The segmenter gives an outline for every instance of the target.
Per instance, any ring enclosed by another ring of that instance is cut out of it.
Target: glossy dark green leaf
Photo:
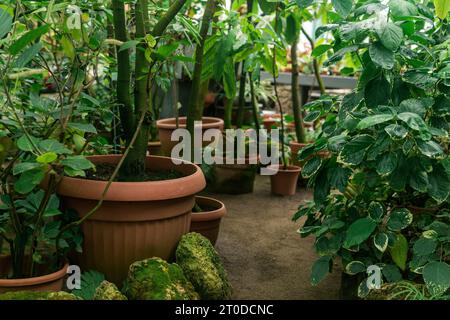
[[[397,234],[395,241],[393,245],[389,250],[391,256],[396,265],[402,270],[404,271],[406,268],[406,264],[408,252],[408,243],[406,238],[401,234]]]
[[[385,69],[392,69],[395,63],[395,55],[393,51],[384,47],[382,43],[380,42],[376,42],[372,44],[371,44],[369,48],[369,53],[371,58],[374,63]]]
[[[311,283],[312,285],[316,285],[322,281],[330,271],[331,263],[332,261],[330,256],[323,256],[318,259],[313,265],[311,275]]]
[[[344,242],[344,247],[349,248],[360,244],[369,238],[372,233],[375,229],[377,225],[372,219],[366,218],[360,218],[351,224],[347,230],[346,235]]]
[[[425,283],[429,292],[433,295],[438,295],[442,294],[447,291],[450,286],[450,265],[444,262],[439,261],[434,261],[429,263],[424,267],[423,271],[423,275]]]
[[[395,231],[399,231],[404,229],[409,226],[412,222],[413,220],[413,216],[411,212],[407,209],[405,208],[397,208],[399,209],[395,209],[390,213],[389,218],[387,222],[387,226],[390,230]]]
[[[384,76],[383,76],[370,80],[367,84],[364,90],[364,96],[367,107],[373,108],[377,107],[381,105],[387,105],[388,103],[391,90],[391,86]]]
[[[377,29],[377,33],[382,44],[385,48],[391,51],[396,52],[402,42],[403,38],[403,33],[402,28],[401,28],[393,23],[391,22],[387,22],[389,23],[384,24],[381,28]]]

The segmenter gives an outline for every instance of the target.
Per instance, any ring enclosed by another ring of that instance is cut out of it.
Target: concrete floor
[[[221,228],[216,247],[222,259],[234,289],[233,299],[315,299],[339,299],[340,271],[339,265],[334,266],[334,272],[314,288],[310,283],[310,270],[317,257],[313,249],[313,237],[302,239],[296,231],[302,223],[292,223],[291,218],[301,203],[311,197],[311,192],[304,189],[298,189],[296,195],[289,197],[274,196],[270,194],[270,178],[266,176],[257,176],[253,194],[237,195],[210,194],[214,197],[224,202],[228,211],[227,215],[222,219]]]

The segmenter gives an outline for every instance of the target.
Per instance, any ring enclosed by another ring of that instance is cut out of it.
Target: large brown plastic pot
[[[66,263],[61,269],[55,272],[45,275],[36,277],[17,279],[0,279],[0,293],[15,291],[32,291],[49,292],[53,292],[62,291],[64,284],[64,279],[67,273],[68,263]],[[11,258],[7,256],[0,257],[0,262],[3,264],[8,264],[7,260]]]
[[[97,270],[105,274],[107,279],[121,286],[127,274],[129,266],[133,262],[155,256],[168,260],[172,258],[181,236],[189,232],[191,216],[195,194],[203,189],[206,184],[204,176],[199,167],[187,161],[176,166],[169,157],[147,156],[147,167],[153,170],[176,170],[184,174],[184,177],[160,181],[136,182],[113,182],[100,209],[96,212],[81,225],[84,236],[83,250],[80,263],[84,270]],[[67,177],[63,177],[57,188],[64,209],[75,209],[81,217],[85,216],[98,202],[108,182]],[[89,158],[94,164],[105,163],[117,163],[122,155],[90,156]]]
[[[275,170],[278,168],[278,172],[275,174],[270,176],[271,178],[271,191],[273,194],[287,196],[295,194],[296,190],[297,182],[301,169],[300,167],[296,166],[286,166],[284,169],[283,165],[272,165],[267,168]]]
[[[255,177],[256,177],[259,157],[247,158],[244,159],[243,164],[237,164],[238,160],[235,158],[235,163],[231,164],[225,163],[225,159],[223,160],[223,164],[213,164],[213,181],[211,185],[211,191],[215,193],[236,194],[244,194],[253,192]]]
[[[161,153],[161,142],[159,141],[149,141],[148,144],[148,151],[150,155],[160,155]]]
[[[172,132],[177,129],[176,122],[176,118],[168,118],[166,119],[162,119],[157,121],[157,125],[159,134],[158,135],[161,142],[161,148],[164,155],[170,156],[173,148],[179,141],[171,141]],[[223,131],[224,126],[224,122],[222,119],[214,117],[202,117],[202,133],[208,129],[217,129]],[[178,128],[186,128],[187,117],[178,117]],[[207,141],[203,143],[203,146],[206,146],[212,142]]]
[[[210,240],[214,246],[216,242],[218,237],[220,227],[220,223],[222,218],[226,213],[226,209],[224,204],[220,201],[212,198],[200,196],[196,196],[195,199],[196,203],[203,209],[210,209],[207,211],[197,212],[193,212],[192,215],[190,231],[193,232],[197,232],[201,234]]]

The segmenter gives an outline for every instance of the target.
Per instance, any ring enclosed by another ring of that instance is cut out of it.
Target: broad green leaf
[[[381,252],[385,252],[388,246],[388,235],[382,232],[376,234],[373,239],[374,241],[374,246]]]
[[[384,266],[383,265],[382,272],[387,281],[391,283],[394,282],[396,282],[402,280],[402,275],[399,270],[397,266],[389,264]]]
[[[406,71],[403,75],[403,80],[406,82],[416,86],[422,89],[427,90],[433,88],[438,80],[438,78],[434,77],[430,72],[429,70],[420,70],[413,69]]]
[[[407,112],[403,112],[398,115],[398,119],[399,119],[406,123],[411,129],[418,131],[422,131],[427,132],[429,131],[427,126],[423,119],[418,115],[415,113]]]
[[[97,134],[97,130],[96,129],[92,124],[86,123],[79,123],[69,122],[68,125],[70,128],[79,130],[83,132]]]
[[[21,194],[26,194],[30,192],[41,182],[45,175],[45,171],[41,168],[37,168],[22,173],[18,180],[15,182],[14,187],[15,191]]]
[[[323,256],[316,260],[316,261],[312,267],[311,278],[311,284],[315,286],[323,280],[329,272],[330,271],[331,257],[329,256]]]
[[[450,267],[447,263],[443,262],[434,261],[429,263],[424,267],[423,271],[423,275],[425,283],[429,292],[433,295],[438,295],[442,294],[447,291],[450,286]]]
[[[166,44],[161,46],[157,48],[156,53],[160,59],[161,58],[164,59],[170,56],[176,50],[177,50],[180,44],[179,42],[171,42],[173,43]]]
[[[377,29],[377,33],[382,44],[385,48],[391,51],[396,52],[399,47],[403,39],[403,33],[402,28],[401,28],[393,23],[391,22],[387,22],[389,23],[383,24],[381,28]]]
[[[406,238],[401,234],[397,234],[397,236],[393,246],[390,249],[390,254],[392,258],[395,263],[400,269],[404,271],[406,268],[406,264],[408,252],[408,243]]]
[[[52,139],[45,139],[47,140],[40,141],[38,145],[41,151],[46,152],[53,152],[57,154],[69,154],[73,153],[72,151],[68,149],[61,143],[56,140]]]
[[[346,265],[345,270],[347,274],[354,275],[366,271],[366,267],[364,263],[360,261],[352,261]]]
[[[120,47],[118,51],[119,52],[133,48],[137,46],[140,42],[139,40],[129,40],[131,41],[124,42]]]
[[[303,9],[307,8],[308,7],[314,3],[314,0],[295,0],[295,1],[300,8]]]
[[[450,0],[433,0],[433,4],[434,2],[436,16],[442,20],[443,20],[447,17],[448,13],[450,10]]]
[[[391,0],[389,3],[390,10],[393,17],[397,19],[402,19],[400,18],[410,16],[414,16],[418,15],[418,11],[416,6],[410,2],[405,0]]]
[[[232,60],[233,59],[228,59],[223,67],[224,68],[223,72],[223,76],[224,90],[227,98],[229,99],[233,99],[235,98],[237,89],[236,88],[236,82],[234,64]]]
[[[376,170],[379,175],[385,175],[389,174],[394,171],[397,166],[398,159],[396,153],[390,152],[382,155],[377,164]]]
[[[412,188],[420,192],[425,193],[427,190],[429,182],[428,180],[428,176],[427,172],[422,170],[422,169],[415,166],[415,167],[412,172],[413,174],[410,175],[409,183]]]
[[[431,141],[424,141],[418,140],[417,145],[422,154],[428,157],[432,158],[436,158],[444,155],[444,152],[440,145],[434,141],[430,140]]]
[[[391,120],[395,117],[394,116],[390,114],[378,114],[380,115],[375,115],[367,117],[363,119],[358,123],[357,128],[361,130],[364,129],[368,128],[375,125],[386,122]]]
[[[321,114],[321,112],[317,110],[315,110],[308,113],[303,120],[305,121],[303,122],[313,122],[318,119]]]
[[[37,157],[36,160],[39,163],[43,164],[47,164],[52,162],[56,160],[58,156],[57,155],[56,153],[52,152],[47,152]]]
[[[372,219],[366,218],[360,218],[351,224],[348,229],[346,233],[346,237],[344,241],[344,248],[350,248],[360,244],[369,238],[372,233],[375,229],[377,225]]]
[[[75,49],[73,43],[66,36],[62,36],[61,40],[60,41],[64,54],[71,60],[73,60],[75,57]]]
[[[357,136],[348,142],[343,146],[342,150],[339,155],[339,161],[349,164],[356,165],[360,164],[363,161],[366,151],[374,141],[373,137],[369,135],[363,134],[358,136]]]
[[[406,99],[401,102],[399,106],[398,111],[400,113],[404,112],[408,112],[415,113],[421,117],[425,115],[426,111],[426,107],[423,101],[418,99]]]
[[[23,162],[15,165],[13,169],[13,174],[16,175],[21,173],[27,171],[37,168],[41,166],[41,164],[33,162]]]
[[[13,18],[7,11],[0,8],[0,39],[1,39],[8,33],[9,33],[12,27],[12,24]]]
[[[380,222],[385,213],[385,211],[384,207],[381,203],[374,201],[373,201],[369,204],[368,211],[369,217],[373,220],[377,222]]]
[[[322,163],[322,161],[321,157],[317,156],[315,156],[306,162],[302,169],[301,173],[302,177],[307,178],[308,178],[315,174],[319,169]]]
[[[348,183],[350,177],[352,173],[352,172],[349,168],[345,168],[340,166],[332,168],[329,169],[329,180],[331,187],[336,188],[341,192],[344,193]]]
[[[31,30],[26,33],[17,40],[10,46],[9,51],[12,55],[15,55],[20,51],[27,45],[35,40],[42,35],[48,32],[50,28],[50,25],[46,24]]]
[[[413,220],[413,216],[411,212],[407,209],[405,208],[401,208],[397,209],[394,209],[391,213],[387,222],[387,226],[390,230],[395,231],[399,231],[404,229],[409,226],[412,222]]]
[[[437,244],[436,240],[432,239],[425,238],[421,238],[415,242],[413,247],[413,251],[415,255],[423,256],[431,254],[436,250]]]
[[[76,156],[69,156],[65,159],[61,161],[61,164],[74,170],[87,170],[95,167],[94,166],[88,159],[87,159],[83,156],[80,155]]]
[[[17,147],[21,150],[30,152],[35,150],[35,147],[37,147],[39,143],[39,139],[35,137],[31,136],[29,138],[25,135],[22,135],[17,141]]]
[[[351,0],[331,0],[331,2],[337,13],[344,17],[349,16],[347,15],[351,12],[353,5],[353,1]]]
[[[322,44],[317,46],[312,50],[311,55],[314,57],[318,57],[325,53],[326,52],[330,49],[332,48],[332,46],[328,44]]]
[[[450,189],[450,179],[449,175],[445,169],[442,165],[435,165],[432,172],[428,173],[428,179],[429,183],[428,188],[428,194],[435,200],[440,203],[446,200],[449,195]]]
[[[299,36],[299,29],[300,31],[299,23],[294,14],[289,14],[286,19],[286,24],[285,37],[287,42],[289,43],[293,43]]]
[[[83,92],[82,91],[81,96],[82,98],[89,101],[90,102],[94,105],[97,106],[101,106],[100,102],[98,100],[91,96]]]
[[[15,61],[14,63],[14,67],[19,68],[24,68],[27,63],[33,59],[36,54],[41,50],[42,46],[41,42],[39,42],[35,44],[26,49]]]
[[[391,91],[391,87],[389,83],[384,76],[380,76],[380,77],[370,80],[367,84],[364,89],[364,97],[366,104],[369,108],[373,108],[377,107],[381,105],[386,105],[388,104]]]
[[[394,52],[389,49],[383,46],[384,45],[380,42],[376,42],[372,44],[371,44],[369,48],[369,53],[371,58],[374,63],[380,66],[385,69],[392,69],[395,63],[395,59]]]

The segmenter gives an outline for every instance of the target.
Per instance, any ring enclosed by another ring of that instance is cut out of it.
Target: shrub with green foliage
[[[315,248],[320,257],[312,267],[311,283],[318,284],[331,270],[332,262],[336,257],[341,259],[345,272],[351,275],[365,275],[368,266],[375,265],[381,267],[383,282],[394,282],[404,279],[424,282],[432,295],[443,294],[450,286],[450,266],[447,262],[450,254],[450,212],[449,208],[450,174],[449,142],[450,98],[450,43],[448,17],[449,4],[444,8],[434,7],[432,1],[391,0],[386,4],[380,1],[348,1],[348,7],[337,6],[341,1],[334,1],[336,12],[329,15],[331,24],[319,27],[316,31],[317,38],[324,33],[332,33],[333,39],[323,51],[329,56],[325,64],[332,64],[347,56],[352,58],[360,75],[356,88],[342,99],[326,96],[307,105],[315,121],[319,117],[325,118],[319,138],[299,154],[299,160],[309,159],[305,164],[301,174],[314,188],[314,201],[300,207],[293,219],[308,218],[299,231],[302,237],[315,235]],[[359,285],[358,295],[362,297],[369,293],[365,278]],[[321,150],[328,150],[331,156],[327,159],[311,156]]]
[[[134,262],[130,267],[128,276],[124,283],[123,292],[130,300],[197,300],[199,297],[191,283],[185,277],[181,268],[176,263],[170,264],[159,258],[155,257],[145,260]]]
[[[202,299],[209,300],[216,300],[231,299],[232,289],[225,271],[222,265],[220,258],[210,241],[199,233],[192,232],[187,234],[182,237],[176,251],[176,259],[183,271],[185,275],[194,286],[197,291],[200,295]]]
[[[119,290],[116,285],[112,283],[105,280],[100,285],[95,291],[94,300],[127,300],[126,296],[123,295]]]
[[[80,300],[82,299],[70,293],[62,291],[58,292],[46,292],[24,291],[15,291],[13,292],[8,292],[0,295],[0,300]]]

